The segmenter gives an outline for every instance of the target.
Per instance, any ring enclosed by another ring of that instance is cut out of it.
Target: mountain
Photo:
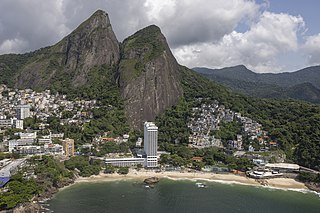
[[[105,11],[98,10],[72,32],[55,45],[25,54],[12,54],[0,56],[0,82],[19,88],[30,88],[38,90],[50,89],[56,92],[67,94],[72,97],[78,97],[101,100],[106,104],[115,105],[119,100],[116,93],[119,92],[123,100],[123,104],[117,103],[118,106],[123,105],[125,110],[125,114],[131,127],[140,128],[145,120],[154,120],[157,115],[176,103],[183,94],[179,78],[179,66],[169,48],[165,38],[158,27],[152,26],[144,28],[128,38],[120,45],[112,29],[108,15]]]
[[[248,69],[244,65],[238,66],[219,69],[195,68],[194,70],[206,77],[221,83],[229,87],[235,91],[248,95],[263,98],[267,98],[286,99],[291,98],[316,103],[320,103],[320,66],[310,67],[296,72],[275,74],[267,73],[261,74],[255,73]]]
[[[309,83],[301,83],[303,84],[299,84],[292,87],[289,87],[287,91],[286,92],[287,96],[298,100],[302,100],[314,103],[320,103],[320,89],[316,88],[313,84]]]
[[[120,57],[119,44],[113,31],[107,14],[103,11],[99,10],[83,23],[75,30],[56,44],[50,47],[43,48],[37,51],[20,56],[18,55],[12,55],[14,56],[27,58],[19,67],[10,69],[9,65],[2,61],[0,70],[8,68],[7,72],[11,72],[15,73],[14,83],[15,87],[22,88],[42,89],[47,88],[49,84],[51,88],[62,86],[66,88],[76,88],[85,84],[88,80],[88,76],[91,70],[96,66],[100,66],[104,64],[108,67],[117,65]]]
[[[125,103],[126,114],[132,126],[136,127],[146,120],[154,120],[156,116],[170,106],[174,105],[182,94],[182,89],[180,83],[179,65],[172,54],[165,38],[157,26],[151,25],[139,31],[125,40],[124,41],[121,47],[121,61],[119,65],[119,83]]]
[[[264,130],[268,131],[271,139],[276,140],[289,159],[305,166],[319,169],[320,161],[319,157],[320,151],[320,106],[308,103],[289,100],[269,100],[250,97],[236,93],[225,87],[200,75],[192,70],[178,64],[173,56],[163,35],[158,27],[154,26],[147,27],[130,36],[120,44],[114,34],[107,14],[99,10],[70,34],[55,45],[24,54],[8,54],[0,56],[0,82],[18,88],[32,88],[37,90],[50,89],[54,92],[58,92],[66,94],[68,98],[97,99],[98,108],[92,109],[93,120],[80,127],[76,125],[59,125],[59,121],[56,117],[48,119],[52,127],[56,125],[60,132],[65,132],[66,137],[75,138],[78,144],[86,143],[98,134],[106,132],[113,138],[129,132],[137,136],[136,131],[129,131],[142,129],[143,122],[147,120],[155,120],[159,128],[159,144],[164,147],[170,143],[180,142],[187,144],[190,131],[187,125],[193,108],[198,106],[198,100],[209,101],[218,101],[227,108],[253,119],[262,124]],[[267,88],[271,88],[270,96],[278,92],[277,87],[284,88],[293,96],[300,98],[304,96],[301,89],[313,95],[317,92],[318,86],[313,82],[308,83],[300,81],[289,90],[284,87],[288,82],[275,86],[268,81],[264,82],[258,81],[261,75],[249,72],[241,66],[241,74],[237,79],[232,79],[233,73],[226,77],[218,76],[231,82],[236,80],[246,88],[246,84],[255,85],[263,84]],[[313,68],[312,75],[316,79],[317,68]]]

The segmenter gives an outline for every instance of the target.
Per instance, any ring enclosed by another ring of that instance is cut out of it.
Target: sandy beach
[[[116,173],[112,174],[106,174],[102,173],[98,175],[89,177],[80,177],[76,179],[75,183],[91,182],[104,182],[108,181],[129,180],[143,180],[146,178],[150,177],[167,178],[173,180],[199,180],[217,182],[228,184],[239,184],[246,185],[261,186],[262,184],[256,180],[248,177],[231,174],[219,174],[199,172],[179,172],[175,171],[165,172],[158,172],[142,170],[139,171],[135,170],[130,170],[127,175],[120,175]],[[293,179],[285,178],[266,179],[264,186],[269,187],[281,189],[304,190],[309,190],[303,183],[298,182]]]

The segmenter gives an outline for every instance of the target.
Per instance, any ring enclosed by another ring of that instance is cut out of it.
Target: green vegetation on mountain
[[[143,57],[144,59],[149,61],[161,55],[162,53],[165,49],[166,48],[163,43],[158,41],[163,38],[162,37],[160,28],[154,25],[151,25],[141,30],[140,30],[133,35],[124,40],[123,45],[124,50],[122,51],[126,52],[131,49],[142,49],[146,48],[148,50],[144,53]]]
[[[35,55],[41,50],[30,53],[20,54],[10,54],[0,55],[0,84],[5,84],[9,86],[10,87],[14,87],[15,83],[15,79],[13,78],[17,73],[20,69],[22,67]]]
[[[166,110],[164,113],[157,117],[156,122],[156,124],[159,128],[159,135],[158,137],[159,143],[168,142],[174,143],[177,142],[185,144],[187,144],[190,133],[190,131],[187,125],[190,114],[191,116],[190,109],[190,105],[186,102],[184,98],[182,98],[178,103],[178,104]]]
[[[125,39],[121,47],[122,60],[120,62],[120,70],[123,70],[121,76],[124,78],[123,81],[129,81],[140,76],[140,74],[144,71],[144,67],[146,63],[158,57],[162,54],[166,47],[159,41],[161,38],[161,32],[159,28],[155,25],[151,25],[137,32],[133,35]]]
[[[151,25],[137,32],[133,35],[125,39],[121,47],[121,58],[118,71],[119,76],[118,80],[121,90],[122,96],[125,101],[125,110],[130,126],[135,129],[139,129],[143,126],[143,122],[147,120],[154,120],[157,115],[162,112],[168,107],[176,104],[179,99],[182,95],[182,89],[180,84],[179,65],[172,54],[164,36],[161,31],[157,26]]]
[[[233,67],[220,69],[194,68],[194,70],[206,77],[222,84],[230,88],[235,91],[251,96],[263,98],[278,99],[294,99],[301,100],[313,103],[320,103],[320,66],[310,67],[296,72],[275,74],[267,73],[261,74],[255,73],[249,70],[244,66],[237,66]]]
[[[230,140],[235,140],[237,139],[237,135],[240,134],[241,136],[242,130],[241,132],[242,127],[241,124],[235,121],[231,121],[233,122],[226,122],[222,123],[220,129],[212,132],[213,133],[209,133],[212,134],[217,138],[221,139],[225,147],[227,147],[227,141]]]
[[[294,72],[272,73],[257,73],[253,72],[242,65],[238,66],[230,67],[219,69],[198,68],[194,68],[194,70],[202,74],[205,74],[232,79],[249,82],[262,83],[272,85],[276,85],[282,87],[291,87],[303,83],[312,83],[315,87],[320,88],[320,76],[319,72],[320,70],[320,66],[314,66],[305,68]]]
[[[277,141],[281,149],[285,151],[288,159],[308,167],[319,169],[320,161],[319,154],[320,156],[320,106],[296,101],[287,101],[260,99],[248,97],[235,93],[212,81],[184,67],[181,74],[183,77],[182,81],[184,92],[184,99],[178,103],[178,105],[169,109],[162,115],[158,117],[157,122],[159,126],[159,142],[165,141],[173,143],[182,136],[177,132],[170,129],[179,128],[188,133],[187,123],[188,117],[176,115],[187,115],[191,113],[191,108],[196,106],[195,98],[209,98],[212,100],[217,100],[226,107],[251,118],[262,124],[265,130],[268,131],[272,139]],[[175,122],[164,122],[171,120]]]

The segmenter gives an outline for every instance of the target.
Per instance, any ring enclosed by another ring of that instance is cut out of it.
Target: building
[[[12,120],[10,119],[0,119],[0,128],[6,128],[4,129],[8,128],[11,128],[12,126]]]
[[[63,146],[59,145],[60,144],[46,143],[48,144],[44,144],[42,149],[44,150],[40,150],[44,153],[49,154],[55,154],[53,155],[59,154],[63,154]]]
[[[54,134],[50,132],[51,138],[58,138],[62,139],[64,137],[64,133],[58,133]]]
[[[15,118],[12,120],[12,127],[18,129],[22,129],[23,131],[23,120],[19,120]]]
[[[34,143],[34,139],[12,139],[14,140],[9,140],[8,143],[8,150],[10,153],[15,150],[16,147],[21,146],[25,146],[32,145]]]
[[[62,140],[63,150],[66,156],[74,156],[74,140],[72,139],[66,138],[68,139]]]
[[[145,122],[144,127],[144,151],[140,150],[141,152],[136,151],[136,158],[122,158],[104,159],[105,163],[108,164],[121,167],[139,165],[139,164],[143,165],[147,168],[153,168],[158,167],[157,144],[158,146],[158,128],[154,123],[150,122]],[[140,138],[139,138],[136,145],[141,146],[142,139]]]
[[[11,164],[11,159],[2,159],[4,160],[0,160],[0,168],[1,168],[9,164],[10,162]]]
[[[148,168],[153,168],[158,166],[157,150],[158,142],[158,127],[152,122],[145,122],[144,125],[144,149],[146,156],[146,162],[145,166]]]
[[[136,142],[136,147],[141,147],[142,145],[142,138],[139,137],[137,141]]]
[[[114,166],[125,167],[127,167],[137,165],[145,165],[145,158],[115,158],[113,159],[105,159],[105,163],[108,164],[110,164]]]
[[[286,172],[298,172],[300,170],[300,166],[298,164],[282,163],[269,163],[265,165],[265,167],[270,169],[285,173]]]
[[[124,134],[123,137],[122,142],[128,142],[129,136],[129,134]]]
[[[17,119],[22,120],[31,116],[30,111],[30,106],[28,105],[18,105],[16,108],[16,115]]]
[[[0,187],[3,187],[6,183],[10,181],[10,177],[14,174],[22,167],[25,162],[26,159],[24,158],[20,159],[18,159],[11,162],[1,169],[0,170]]]
[[[51,144],[52,142],[51,138],[39,138],[37,139],[39,144]]]
[[[197,162],[202,162],[203,161],[203,157],[192,157],[192,161]]]
[[[20,139],[36,139],[37,137],[37,132],[30,132],[32,133],[28,132],[26,133],[21,132],[17,133],[14,134],[20,137]]]
[[[41,154],[42,153],[41,146],[29,145],[25,146],[16,146],[13,150],[14,153],[22,154],[31,155]]]

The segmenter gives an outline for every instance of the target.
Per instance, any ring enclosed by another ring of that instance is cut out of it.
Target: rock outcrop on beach
[[[146,178],[144,181],[145,184],[155,184],[159,182],[161,180],[157,177],[149,177],[151,178]]]
[[[314,183],[308,182],[304,184],[310,189],[310,190],[315,191],[320,193],[320,183]]]
[[[13,209],[0,211],[0,213],[36,213],[45,212],[39,204],[35,202],[27,202],[29,203],[24,203],[18,206]]]

